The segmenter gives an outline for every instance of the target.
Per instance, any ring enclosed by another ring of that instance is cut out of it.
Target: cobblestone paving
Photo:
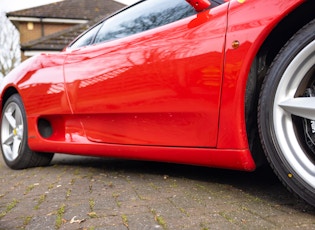
[[[35,168],[17,171],[11,170],[5,166],[1,158],[0,163],[0,229],[26,229],[35,230],[54,229],[67,230],[78,229],[87,230],[112,229],[116,230],[187,229],[191,230],[226,229],[315,229],[315,208],[309,206],[292,196],[279,182],[268,168],[262,169],[252,173],[169,164],[71,156],[57,155],[49,167]]]

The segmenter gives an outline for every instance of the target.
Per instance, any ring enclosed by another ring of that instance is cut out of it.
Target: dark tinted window
[[[71,45],[71,48],[77,48],[89,45],[93,42],[94,39],[96,34],[100,28],[101,26],[101,24],[98,25],[88,31],[84,34],[77,40]]]
[[[98,43],[111,40],[125,37],[134,34],[158,27],[173,22],[197,13],[195,11],[185,0],[148,0],[140,3],[108,19],[104,22],[102,27],[95,39],[94,43]]]
[[[225,1],[226,0],[212,0],[210,1],[212,5],[211,8],[212,6],[212,8],[219,5],[223,4]]]
[[[72,48],[77,48],[115,39],[124,37],[154,28],[179,20],[197,13],[185,0],[146,0],[118,14],[95,26],[84,34],[69,46]],[[225,2],[225,0],[212,0],[211,8],[215,7]],[[101,32],[96,36],[96,35],[102,26]]]

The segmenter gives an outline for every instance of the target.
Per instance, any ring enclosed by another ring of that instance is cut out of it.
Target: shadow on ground
[[[91,157],[87,157],[57,154],[53,160],[52,165],[59,165],[84,168],[92,168],[100,172],[106,171],[119,172],[125,174],[135,173],[151,175],[160,175],[175,178],[181,178],[198,181],[207,182],[215,184],[226,185],[236,188],[267,202],[276,205],[287,206],[290,208],[300,212],[307,212],[315,215],[315,208],[308,205],[291,194],[281,183],[268,165],[259,168],[253,172],[247,172],[219,169],[186,165],[182,165],[166,163],[126,160]]]

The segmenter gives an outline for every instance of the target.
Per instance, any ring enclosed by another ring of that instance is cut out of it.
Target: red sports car
[[[103,20],[81,35],[59,54],[44,54],[28,59],[1,81],[1,149],[6,164],[13,169],[19,169],[50,164],[54,152],[170,162],[251,171],[267,159],[277,175],[287,188],[315,207],[315,1],[310,0],[143,0]]]

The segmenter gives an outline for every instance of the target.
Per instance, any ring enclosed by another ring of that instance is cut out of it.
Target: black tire
[[[27,140],[28,138],[27,126],[26,113],[21,98],[18,94],[14,94],[7,100],[4,106],[2,111],[1,124],[1,150],[4,160],[8,167],[15,169],[22,169],[32,167],[44,166],[48,165],[51,161],[54,155],[53,153],[41,153],[32,151],[28,146]]]
[[[313,20],[294,35],[281,50],[270,67],[263,84],[259,100],[258,111],[258,124],[261,141],[268,160],[272,168],[283,183],[288,189],[311,205],[315,207],[315,20]]]

